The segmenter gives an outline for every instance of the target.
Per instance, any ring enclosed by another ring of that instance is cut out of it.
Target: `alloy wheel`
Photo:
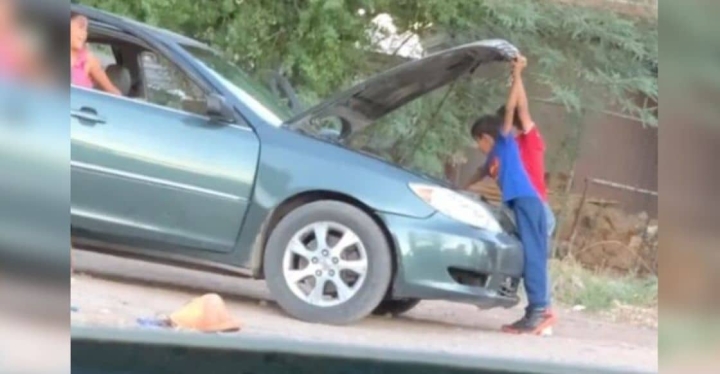
[[[341,304],[352,298],[361,288],[366,278],[368,267],[368,261],[367,252],[364,245],[355,232],[343,225],[333,222],[316,222],[305,227],[297,232],[292,238],[286,248],[283,259],[283,275],[287,284],[294,295],[309,304],[321,307],[330,307]]]

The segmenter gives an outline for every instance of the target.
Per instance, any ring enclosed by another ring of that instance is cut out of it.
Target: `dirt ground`
[[[657,330],[622,318],[614,321],[570,309],[558,308],[560,320],[553,337],[514,336],[498,332],[501,325],[518,317],[521,313],[520,309],[482,311],[472,306],[440,301],[425,301],[404,317],[371,317],[351,326],[340,327],[304,323],[286,316],[272,301],[263,283],[123,259],[86,252],[74,251],[76,273],[71,293],[71,302],[75,310],[71,315],[72,324],[111,326],[124,329],[139,328],[135,319],[170,313],[198,295],[209,292],[219,293],[225,299],[231,312],[245,324],[238,336],[250,335],[332,343],[422,351],[438,351],[457,354],[596,365],[610,365],[636,370],[658,371]]]

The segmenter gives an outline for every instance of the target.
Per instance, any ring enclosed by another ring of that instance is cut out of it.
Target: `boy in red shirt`
[[[519,92],[518,103],[513,118],[513,124],[517,133],[516,138],[521,155],[523,165],[529,176],[533,185],[543,201],[547,218],[548,232],[548,236],[551,237],[554,231],[556,222],[554,214],[548,202],[548,198],[547,189],[545,181],[545,175],[544,154],[546,149],[544,141],[537,126],[532,119],[530,115],[527,96],[521,74],[514,78],[518,80]],[[504,119],[506,110],[504,105],[497,110],[497,115]]]
[[[515,130],[515,138],[518,146],[523,167],[527,173],[532,184],[543,204],[546,218],[548,241],[548,256],[550,251],[550,239],[554,231],[556,223],[554,214],[549,206],[545,175],[544,155],[546,147],[539,130],[530,116],[527,96],[521,74],[513,74],[513,78],[517,84],[517,103],[513,117],[513,126]],[[493,175],[492,164],[488,163],[478,170],[463,187],[466,189],[488,176]],[[502,106],[495,114],[500,118],[506,118],[506,107]],[[547,291],[547,301],[551,300],[551,288],[548,284]],[[552,316],[551,306],[547,305],[548,310]]]
[[[530,115],[527,97],[524,85],[522,81],[522,76],[518,75],[516,79],[518,80],[518,103],[513,118],[513,124],[517,133],[516,139],[521,155],[522,163],[530,178],[532,183],[543,201],[547,219],[548,233],[549,239],[554,231],[556,223],[554,214],[548,203],[548,198],[545,180],[545,167],[544,162],[545,144],[539,130],[533,121]],[[484,167],[478,169],[463,187],[463,189],[467,189],[471,186],[490,175],[490,171]],[[505,118],[505,106],[504,105],[495,113],[501,118]]]
[[[532,182],[530,177],[525,169],[514,131],[514,113],[519,101],[520,91],[518,78],[526,65],[525,57],[519,56],[513,61],[512,75],[516,78],[513,83],[507,101],[508,113],[503,118],[494,114],[480,117],[473,125],[470,132],[480,151],[486,155],[486,163],[479,173],[495,178],[502,193],[502,201],[514,213],[518,237],[522,243],[524,260],[523,279],[528,303],[523,317],[509,325],[502,326],[502,331],[510,333],[545,335],[551,334],[556,318],[549,309],[550,304],[548,288],[547,249],[547,227],[543,201]]]

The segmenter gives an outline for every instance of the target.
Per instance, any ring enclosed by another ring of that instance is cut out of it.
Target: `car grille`
[[[486,287],[489,276],[486,274],[474,271],[467,270],[453,267],[448,268],[449,273],[455,282],[463,285],[477,287]]]
[[[515,297],[517,293],[519,285],[520,278],[509,277],[505,277],[499,288],[498,293],[499,294],[504,297]]]

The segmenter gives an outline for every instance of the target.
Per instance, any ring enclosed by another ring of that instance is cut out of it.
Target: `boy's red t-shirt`
[[[529,132],[520,134],[515,137],[519,148],[522,161],[533,185],[543,201],[547,201],[547,192],[545,180],[545,168],[544,163],[545,143],[536,125]]]

